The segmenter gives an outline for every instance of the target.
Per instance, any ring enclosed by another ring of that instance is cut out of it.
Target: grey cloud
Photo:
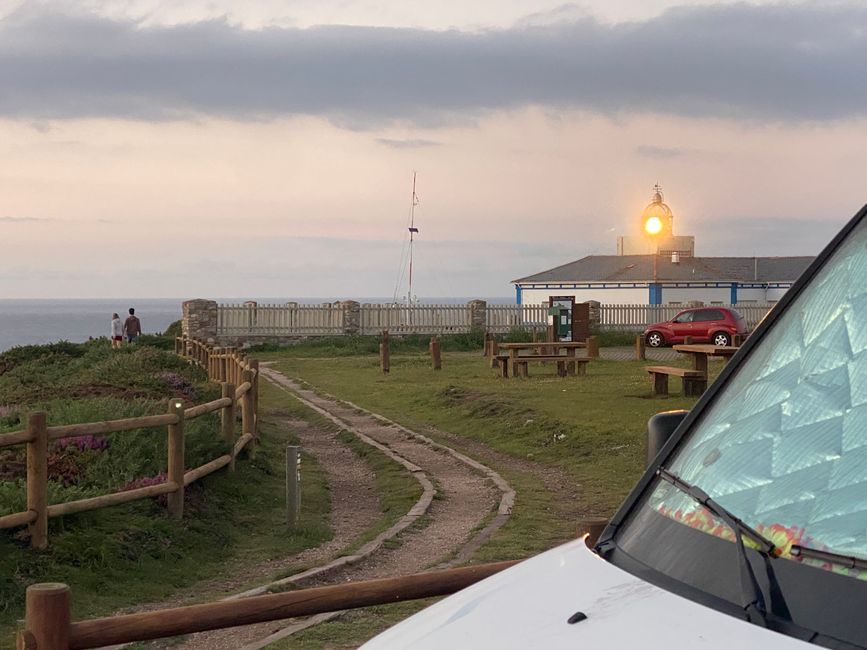
[[[387,147],[395,149],[412,149],[439,146],[442,144],[436,141],[424,139],[400,139],[378,138],[375,140],[380,144]]]
[[[204,116],[253,121],[295,114],[323,115],[339,124],[360,128],[405,121],[430,126],[470,114],[535,105],[612,114],[640,111],[690,116],[779,121],[842,119],[867,115],[867,5],[741,5],[675,8],[647,21],[606,25],[588,17],[477,32],[341,26],[247,30],[217,20],[171,26],[148,26],[89,15],[66,15],[26,6],[0,22],[0,115],[35,122],[78,117],[115,117],[150,120],[195,119]]]

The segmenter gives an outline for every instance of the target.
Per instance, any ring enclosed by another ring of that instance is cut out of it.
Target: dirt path
[[[242,570],[230,575],[223,575],[199,584],[193,589],[185,590],[168,600],[136,608],[130,611],[145,611],[186,605],[202,600],[204,594],[209,601],[227,597],[252,584],[268,583],[278,571],[285,572],[295,567],[319,566],[336,556],[381,520],[381,507],[374,474],[366,462],[338,439],[336,432],[320,428],[300,419],[284,417],[277,420],[281,426],[291,429],[298,438],[304,452],[314,457],[326,474],[329,488],[330,509],[330,526],[333,533],[332,539],[322,545],[307,549],[295,555],[243,566]],[[208,635],[202,633],[196,641],[206,642]],[[162,647],[156,641],[151,647]]]
[[[365,559],[329,572],[325,575],[292,583],[296,585],[309,586],[413,573],[466,556],[461,550],[474,547],[507,517],[514,494],[499,476],[469,459],[427,443],[420,436],[371,414],[362,412],[336,400],[323,397],[270,369],[264,369],[265,376],[298,397],[305,403],[357,435],[368,438],[408,461],[436,485],[436,498],[431,501],[425,517],[414,526],[405,530],[396,538],[399,543],[382,545]],[[284,621],[195,635],[178,647],[190,649],[258,648],[332,616],[325,615],[302,621]]]

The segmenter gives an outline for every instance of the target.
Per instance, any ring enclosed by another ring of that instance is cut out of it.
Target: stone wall
[[[185,337],[212,343],[217,343],[217,301],[202,299],[186,300],[182,305],[182,332]]]

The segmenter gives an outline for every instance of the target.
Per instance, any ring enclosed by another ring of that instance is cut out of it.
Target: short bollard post
[[[286,491],[287,513],[287,522],[290,530],[294,530],[297,524],[300,513],[301,489],[301,458],[299,446],[287,445],[286,450]]]
[[[441,370],[442,366],[441,351],[441,345],[438,337],[432,337],[429,345],[432,362],[432,366],[434,370]]]
[[[644,335],[637,335],[635,343],[635,356],[636,360],[646,360],[646,343]]]
[[[37,648],[37,650],[68,650],[70,641],[71,602],[69,586],[61,583],[39,583],[27,587],[25,602],[25,622],[24,629],[18,632],[17,648]]]
[[[598,338],[595,336],[589,336],[586,340],[586,353],[589,358],[599,358],[599,351]]]
[[[383,330],[382,332],[380,346],[380,366],[383,373],[387,374],[390,370],[390,361],[389,338],[388,330]]]

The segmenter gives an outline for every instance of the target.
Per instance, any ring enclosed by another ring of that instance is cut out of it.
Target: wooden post
[[[388,330],[383,330],[381,335],[380,350],[380,366],[383,373],[389,373],[390,369],[389,335]]]
[[[491,344],[494,338],[492,333],[486,331],[484,339],[484,345],[483,356],[491,356],[492,352]]]
[[[242,373],[242,384],[250,381],[251,388],[245,392],[242,398],[242,434],[253,433],[255,427],[254,406],[252,384],[254,379],[252,370],[244,370]]]
[[[434,370],[439,370],[442,368],[441,353],[441,345],[438,337],[435,336],[431,338],[429,346],[432,360],[432,366]]]
[[[236,420],[235,409],[235,401],[234,397],[236,388],[234,384],[228,383],[221,383],[221,398],[231,398],[231,404],[221,409],[221,429],[224,440],[231,448],[235,441],[235,424]],[[235,471],[235,457],[233,455],[229,465],[229,471]]]
[[[586,352],[588,357],[593,358],[599,358],[599,351],[598,338],[595,336],[589,336],[586,340]]]
[[[258,439],[258,432],[259,396],[259,361],[256,359],[251,359],[249,363],[254,374],[253,381],[253,411],[254,415],[253,420],[254,432],[254,437]]]
[[[496,357],[499,353],[499,343],[495,340],[491,340],[490,343],[491,352],[490,359],[490,368],[496,368],[500,365]]]
[[[635,356],[636,360],[646,360],[646,343],[644,335],[637,335],[635,343]]]
[[[39,549],[47,548],[48,541],[48,496],[47,492],[48,472],[48,437],[46,425],[46,414],[40,411],[32,413],[28,419],[27,429],[30,439],[26,446],[26,487],[27,509],[35,513],[36,519],[28,525],[31,547]]]
[[[177,424],[168,424],[168,457],[167,480],[176,484],[178,489],[167,494],[167,507],[171,516],[178,519],[183,518],[184,494],[184,474],[185,470],[184,453],[184,410],[182,401],[174,398],[169,405],[169,413],[176,415],[178,419]]]
[[[25,605],[25,629],[18,633],[17,647],[21,649],[32,648],[39,650],[68,650],[70,645],[71,600],[69,586],[59,583],[41,583],[27,587]]]
[[[286,450],[286,490],[287,512],[287,522],[290,530],[294,530],[297,524],[300,512],[301,488],[300,490],[301,478],[301,472],[300,467],[301,461],[300,446],[287,445]]]

